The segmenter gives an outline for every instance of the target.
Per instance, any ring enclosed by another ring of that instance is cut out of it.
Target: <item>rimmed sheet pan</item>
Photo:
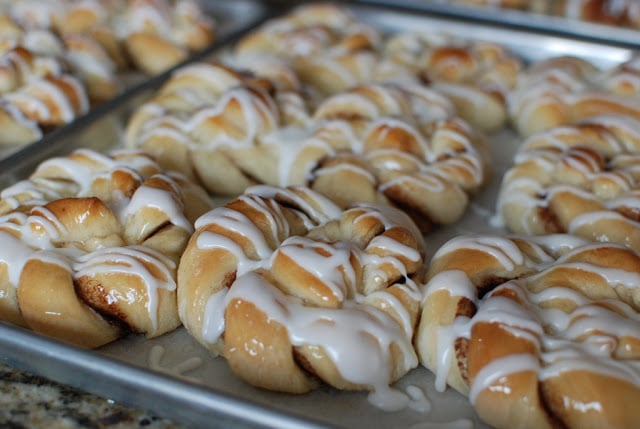
[[[280,428],[313,427],[375,428],[386,427],[414,429],[451,428],[465,429],[486,427],[479,419],[466,398],[450,389],[442,393],[434,391],[434,376],[423,368],[416,368],[394,387],[403,390],[412,385],[425,396],[419,401],[424,407],[420,412],[409,408],[396,412],[384,412],[370,405],[362,392],[340,392],[330,388],[322,388],[307,395],[297,396],[262,391],[247,385],[234,376],[222,358],[213,358],[182,329],[153,340],[131,336],[94,351],[81,350],[0,322],[0,359],[11,365],[135,406],[144,408],[192,427],[276,427]],[[349,4],[358,19],[390,32],[404,30],[452,32],[459,36],[503,43],[526,61],[535,61],[546,57],[570,53],[581,56],[602,66],[612,66],[629,58],[632,53],[629,48],[551,35],[540,35],[530,31],[447,17],[372,5]],[[48,157],[80,147],[108,150],[120,145],[124,119],[160,85],[159,79],[132,93],[128,99],[112,104],[108,113],[97,116],[67,132],[45,146],[34,147],[0,163],[0,187],[27,176],[39,162]],[[489,137],[494,154],[492,178],[487,186],[475,196],[466,216],[456,224],[430,233],[426,238],[430,253],[454,235],[469,233],[504,233],[491,225],[497,188],[502,174],[510,164],[519,142],[518,136],[509,128]]]

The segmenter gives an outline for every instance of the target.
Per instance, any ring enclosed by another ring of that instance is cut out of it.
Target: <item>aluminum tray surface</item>
[[[208,0],[201,0],[200,4],[204,12],[214,20],[215,24],[216,35],[211,47],[206,49],[202,52],[194,53],[185,63],[193,60],[209,53],[217,47],[223,40],[241,30],[252,27],[268,16],[268,10],[264,3],[257,0],[238,0],[230,1]],[[146,76],[140,73],[133,72],[122,77],[126,82],[127,89],[113,99],[93,108],[85,115],[70,123],[48,133],[41,139],[26,146],[6,147],[0,147],[0,161],[23,151],[26,147],[47,145],[52,141],[60,139],[72,129],[87,120],[87,116],[101,115],[103,112],[111,110],[115,104],[125,103],[131,92],[137,88],[148,84],[149,80],[155,80],[171,72],[166,72],[154,77]]]
[[[366,392],[343,392],[326,387],[305,395],[286,395],[256,389],[242,382],[231,373],[224,359],[212,357],[181,328],[160,338],[149,340],[131,336],[94,351],[78,349],[0,322],[0,358],[9,364],[124,403],[142,408],[183,423],[188,427],[274,427],[283,428],[304,427],[395,428],[418,429],[443,428],[458,429],[485,428],[466,398],[451,389],[441,393],[434,391],[434,375],[423,368],[416,368],[394,386],[402,391],[412,385],[425,394],[419,402],[425,409],[418,411],[408,408],[397,412],[384,412],[369,404]],[[454,32],[457,36],[500,42],[527,61],[568,53],[581,56],[605,67],[617,64],[629,58],[632,53],[629,49],[556,36],[542,36],[521,30],[508,29],[449,18],[409,13],[354,3],[351,8],[359,19],[390,32],[402,30],[417,31]],[[104,150],[116,147],[121,141],[123,118],[150,95],[154,87],[136,93],[128,102],[115,106],[110,114],[97,117],[41,150],[28,152],[0,170],[0,186],[4,186],[28,175],[39,162],[48,157],[82,147]],[[492,227],[490,221],[495,209],[495,196],[502,174],[510,164],[519,139],[513,131],[507,129],[490,137],[494,155],[492,180],[474,199],[465,217],[455,225],[437,230],[425,238],[431,253],[452,236],[467,233],[502,233],[506,232]]]
[[[440,0],[395,0],[391,2],[387,0],[359,0],[359,3],[382,6],[391,4],[435,15],[454,17],[461,19],[469,19],[478,22],[492,23],[515,27],[527,30],[583,39],[601,43],[615,44],[632,48],[640,48],[640,30],[584,21],[568,18],[528,12],[513,9],[457,4]]]

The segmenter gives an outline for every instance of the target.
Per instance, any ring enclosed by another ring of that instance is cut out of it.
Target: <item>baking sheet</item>
[[[417,410],[409,408],[396,412],[384,412],[369,404],[365,392],[341,392],[328,387],[300,396],[261,391],[246,384],[231,373],[224,359],[212,357],[182,329],[150,341],[133,335],[95,351],[81,350],[0,322],[0,358],[10,364],[115,400],[145,409],[183,423],[188,427],[279,427],[328,427],[371,428],[386,427],[413,429],[448,428],[454,429],[485,428],[466,398],[451,389],[441,393],[435,391],[433,374],[423,368],[416,368],[394,386],[403,391],[411,386],[425,397],[416,397]],[[401,30],[453,32],[459,36],[501,42],[528,61],[568,53],[581,56],[603,67],[609,67],[630,58],[631,51],[625,48],[549,35],[541,35],[450,18],[409,13],[367,5],[353,4],[352,9],[359,19],[391,32]],[[42,159],[83,146],[105,151],[119,144],[123,130],[123,119],[137,106],[150,96],[156,86],[150,85],[133,94],[127,102],[115,105],[109,114],[97,117],[48,145],[14,158],[12,164],[0,165],[0,188],[27,176]],[[510,164],[519,139],[510,129],[489,137],[494,156],[492,176],[487,186],[475,196],[465,217],[455,225],[435,231],[426,237],[430,254],[452,236],[469,232],[484,233],[504,233],[491,225],[497,191],[502,174]]]
[[[250,28],[270,16],[270,8],[265,3],[258,0],[237,0],[231,1],[209,0],[201,0],[201,6],[203,11],[214,20],[216,35],[214,41],[210,47],[192,55],[184,62],[189,62],[210,54],[215,49],[246,28]],[[156,76],[147,76],[141,73],[129,72],[123,78],[127,82],[125,90],[113,99],[94,107],[85,115],[78,118],[73,122],[60,127],[48,133],[41,139],[25,146],[0,146],[0,161],[12,157],[12,161],[3,164],[8,166],[12,165],[15,155],[40,149],[54,141],[60,140],[79,127],[84,127],[86,122],[92,121],[94,117],[103,115],[111,111],[119,104],[127,103],[129,98],[141,87],[155,86],[155,82],[166,78],[172,72],[170,70]],[[184,63],[172,67],[172,70],[184,64]],[[0,168],[4,165],[0,163]]]
[[[634,48],[640,47],[640,30],[597,23],[557,16],[522,11],[513,9],[451,3],[447,1],[437,0],[386,0],[360,0],[359,3],[384,6],[393,3],[394,5],[431,14],[472,20],[492,24],[498,24],[540,33],[546,33],[563,37],[572,37],[599,43],[614,44],[625,47]]]

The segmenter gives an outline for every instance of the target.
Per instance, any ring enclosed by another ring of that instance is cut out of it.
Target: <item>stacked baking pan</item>
[[[1,164],[4,253],[0,265],[7,266],[0,304],[5,305],[12,278],[24,288],[20,296],[47,296],[34,306],[23,304],[0,325],[0,357],[12,365],[169,417],[192,427],[380,427],[433,428],[584,426],[584,419],[622,428],[635,422],[629,399],[639,391],[636,287],[640,284],[637,189],[640,136],[640,67],[627,29],[601,39],[484,16],[419,2],[394,6],[373,2],[302,4],[247,2],[201,4],[223,26],[208,49],[128,89],[42,139],[7,152]],[[131,282],[115,287],[90,314],[94,329],[84,329],[74,318],[60,335],[58,303],[54,280],[74,272],[69,292],[83,294],[83,305],[93,304],[111,277],[134,272]],[[144,239],[123,246],[109,231],[78,239],[75,232],[96,227],[93,221],[55,202],[82,193],[99,218],[121,221]],[[163,309],[144,320],[131,321],[125,307]],[[142,335],[121,329],[124,321]]]

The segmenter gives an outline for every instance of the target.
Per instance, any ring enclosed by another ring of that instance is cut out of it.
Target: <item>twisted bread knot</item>
[[[168,0],[102,1],[80,2],[65,0],[56,1],[42,0],[19,0],[4,7],[10,17],[22,27],[28,29],[48,29],[63,37],[78,36],[88,37],[99,43],[119,69],[134,67],[148,74],[160,73],[186,59],[190,53],[201,50],[208,46],[215,37],[215,22],[207,16],[194,0]]]
[[[278,19],[271,20],[242,38],[235,46],[235,50],[238,55],[243,55],[249,53],[266,52],[287,58],[293,58],[311,56],[318,54],[341,55],[372,49],[380,43],[380,35],[377,30],[358,21],[347,9],[337,5],[327,4],[314,4],[300,6],[284,16]]]
[[[189,0],[135,0],[128,3],[125,9],[116,15],[114,19],[118,37],[124,42],[127,52],[138,69],[150,74],[159,73],[186,59],[190,53],[202,50],[212,42],[215,36],[215,23],[205,15],[196,2]]]
[[[561,16],[565,16],[569,18],[618,26],[640,28],[640,5],[636,2],[632,0],[563,0],[553,5],[552,12]]]
[[[419,293],[413,279],[420,271],[423,259],[423,244],[415,225],[402,213],[393,209],[362,205],[343,211],[321,195],[303,187],[279,188],[261,186],[248,189],[246,193],[226,205],[202,216],[180,262],[178,296],[181,319],[191,334],[214,353],[224,355],[233,371],[249,383],[271,390],[302,393],[316,387],[316,378],[339,389],[373,390],[374,399],[389,406],[389,384],[403,375],[417,363],[411,342],[418,309]]]
[[[395,204],[412,212],[425,229],[431,222],[446,223],[456,221],[466,209],[469,194],[482,185],[486,177],[486,152],[482,138],[464,122],[454,118],[454,108],[446,98],[420,85],[382,84],[362,85],[329,98],[320,104],[312,117],[287,113],[287,107],[304,111],[303,101],[285,103],[264,89],[268,81],[248,77],[221,65],[200,64],[184,68],[175,74],[150,102],[136,112],[126,128],[128,146],[138,146],[155,153],[163,164],[202,181],[207,189],[218,194],[237,195],[249,186],[259,184],[278,186],[310,186],[345,207],[352,201]],[[438,201],[443,194],[452,198],[446,207]]]
[[[11,21],[15,27],[0,43],[0,107],[0,121],[5,131],[0,138],[0,144],[13,145],[27,144],[39,139],[47,132],[68,123],[88,111],[91,103],[97,104],[115,96],[121,87],[116,76],[115,65],[101,45],[96,40],[84,35],[68,35],[62,37],[47,29],[25,29],[5,15],[0,21]]]
[[[127,128],[127,145],[138,146],[157,154],[161,163],[200,180],[206,188],[217,194],[236,195],[252,184],[265,183],[278,184],[281,176],[290,173],[279,166],[279,158],[288,156],[275,135],[275,141],[269,141],[268,137],[287,125],[284,120],[294,118],[293,114],[281,115],[281,107],[269,91],[270,86],[268,81],[243,75],[227,67],[209,64],[196,64],[182,69],[173,76],[150,103],[145,105],[134,114]],[[288,106],[294,106],[295,102],[288,100]]]
[[[518,233],[541,234],[556,232],[567,232],[598,241],[619,242],[640,252],[639,205],[638,173],[635,167],[640,149],[640,122],[627,117],[604,116],[590,119],[574,126],[561,127],[535,135],[525,141],[515,159],[515,165],[508,170],[503,179],[498,199],[498,212],[508,228]]]
[[[463,121],[452,116],[453,109],[445,98],[422,86],[388,84],[384,85],[364,85],[327,99],[318,109],[314,118],[322,120],[313,135],[313,141],[324,141],[334,149],[337,155],[326,159],[312,173],[311,186],[344,206],[351,201],[386,202],[402,208],[425,230],[433,223],[440,224],[454,222],[464,213],[468,202],[468,195],[480,187],[486,178],[487,153],[482,138]],[[448,204],[440,204],[445,198]],[[348,188],[343,183],[351,183]]]
[[[385,54],[391,62],[402,65],[423,81],[428,82],[433,88],[447,96],[454,104],[460,116],[478,128],[489,131],[494,131],[504,126],[508,117],[506,103],[507,94],[514,88],[522,66],[521,61],[501,46],[493,43],[464,41],[451,36],[435,35],[427,33],[401,32],[387,39],[384,46]]]
[[[30,82],[51,75],[61,75],[66,69],[63,63],[59,59],[48,57],[42,57],[27,49],[21,46],[15,46],[11,43],[11,47],[6,50],[0,57],[0,94],[9,93],[16,90]]]
[[[0,143],[9,145],[24,144],[32,142],[43,135],[46,131],[69,123],[89,110],[89,102],[85,88],[81,82],[72,75],[64,74],[57,76],[49,76],[31,81],[14,91],[4,94],[0,99],[0,121],[3,131]]]
[[[118,152],[110,157],[87,150],[80,150],[66,157],[53,158],[41,164],[31,177],[4,190],[0,202],[0,280],[0,319],[28,327],[40,333],[85,347],[96,347],[116,339],[129,330],[154,338],[179,326],[176,302],[176,265],[193,229],[193,220],[211,207],[205,192],[176,174],[163,174],[158,165],[144,153]]]
[[[416,343],[421,363],[436,373],[436,388],[443,391],[447,383],[467,395],[482,419],[498,428],[520,427],[551,428],[609,427],[634,428],[640,415],[633,405],[640,394],[640,381],[637,364],[640,357],[639,317],[640,295],[637,286],[640,280],[640,257],[630,249],[614,244],[594,244],[576,237],[561,234],[534,238],[478,236],[454,238],[437,251],[430,266]]]
[[[320,98],[345,90],[354,85],[372,81],[381,81],[391,77],[399,78],[403,71],[389,63],[383,62],[378,52],[382,38],[377,30],[360,22],[345,8],[330,4],[317,4],[298,7],[280,19],[272,20],[241,39],[234,48],[234,56],[241,58],[267,53],[288,60],[314,98]]]
[[[73,73],[85,84],[89,97],[94,104],[98,104],[106,101],[116,96],[123,86],[117,76],[118,64],[113,60],[108,52],[99,41],[87,35],[81,34],[71,34],[63,37],[63,41],[65,50],[65,59],[69,64]]]
[[[16,27],[16,31],[3,41],[10,52],[5,52],[3,61],[11,68],[17,68],[13,75],[17,75],[9,88],[0,82],[0,92],[4,92],[9,89],[15,90],[27,82],[39,77],[45,77],[51,75],[58,76],[64,73],[72,74],[85,85],[89,97],[93,103],[100,103],[114,97],[120,90],[121,86],[116,75],[117,67],[109,52],[99,39],[88,32],[84,34],[67,32],[63,33],[57,31],[53,22],[42,28],[21,27],[18,23],[12,21]]]
[[[593,116],[611,114],[627,115],[640,120],[640,110],[637,106],[640,86],[640,74],[637,61],[632,60],[610,69],[600,70],[587,61],[576,57],[557,57],[535,63],[523,74],[516,88],[509,96],[509,113],[515,127],[522,135],[527,136],[562,125],[573,124]]]

